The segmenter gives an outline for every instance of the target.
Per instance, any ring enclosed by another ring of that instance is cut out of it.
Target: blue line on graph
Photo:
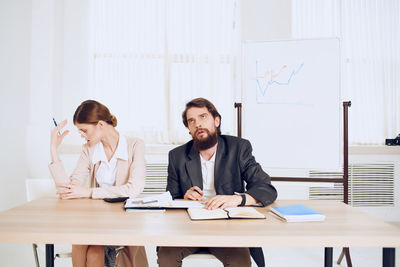
[[[275,80],[269,81],[268,80],[263,90],[258,78],[256,78],[256,82],[258,86],[257,90],[259,90],[264,97],[267,91],[268,87],[274,84],[281,85],[289,85],[290,83],[292,78],[301,70],[304,65],[304,63],[302,63],[298,68],[297,70],[293,70],[288,79],[287,82],[279,82]],[[256,77],[258,77],[258,60],[256,60]]]

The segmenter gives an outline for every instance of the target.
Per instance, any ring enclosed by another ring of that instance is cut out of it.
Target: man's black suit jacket
[[[241,138],[225,135],[218,136],[218,142],[214,168],[214,184],[217,195],[233,195],[235,191],[241,193],[245,192],[260,201],[263,206],[267,205],[273,202],[277,197],[277,191],[271,184],[270,177],[265,173],[257,162],[252,154],[252,148],[249,141]],[[187,143],[174,149],[169,152],[167,192],[169,190],[173,198],[183,199],[184,195],[189,188],[193,186],[197,186],[203,189],[200,155],[193,147],[193,139]],[[244,182],[246,182],[246,191],[245,186]]]

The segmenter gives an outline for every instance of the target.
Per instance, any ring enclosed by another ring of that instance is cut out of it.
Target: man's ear
[[[221,121],[219,116],[218,116],[214,119],[215,126],[217,129],[220,125],[220,121]]]

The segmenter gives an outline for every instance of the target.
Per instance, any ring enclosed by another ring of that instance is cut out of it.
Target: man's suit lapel
[[[188,154],[188,160],[185,165],[188,176],[192,182],[192,186],[197,186],[203,189],[203,185],[201,168],[200,159],[200,155],[192,146]]]
[[[226,159],[225,159],[227,155],[226,156],[227,149],[223,139],[219,136],[218,135],[218,140],[217,153],[215,158],[214,173],[214,184],[217,194],[219,194],[219,187],[225,183],[224,178],[227,178],[223,176],[224,172],[225,165]]]

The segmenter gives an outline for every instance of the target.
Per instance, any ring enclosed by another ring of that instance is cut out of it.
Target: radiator
[[[156,195],[165,192],[167,183],[167,170],[168,164],[166,163],[147,163],[146,166],[146,181],[144,190],[141,195],[143,196]]]
[[[349,205],[356,207],[393,207],[395,204],[395,165],[392,161],[385,163],[358,163],[349,164]],[[309,199],[330,199],[343,201],[343,186],[340,182],[331,187],[320,187],[314,186],[309,188]],[[310,177],[339,178],[343,177],[343,172],[332,172],[310,171]]]

